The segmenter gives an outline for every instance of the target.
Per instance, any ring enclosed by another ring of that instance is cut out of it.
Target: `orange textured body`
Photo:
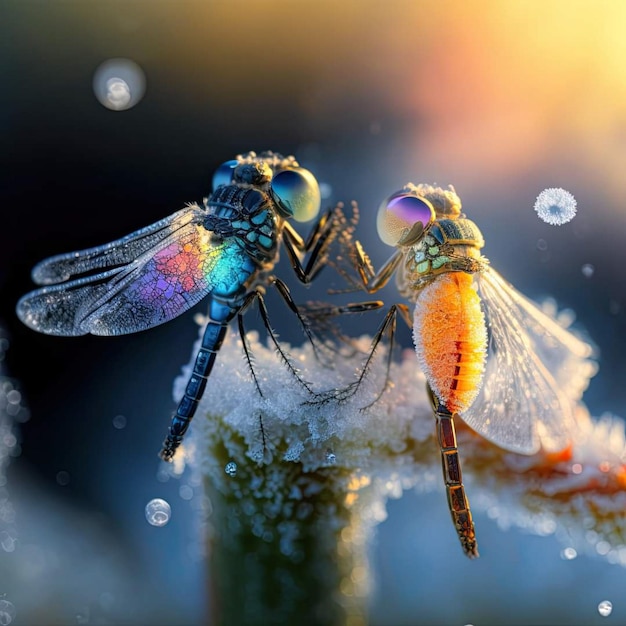
[[[485,320],[479,297],[472,285],[472,275],[462,272],[452,272],[440,276],[421,290],[415,304],[413,337],[420,365],[433,392],[451,413],[462,412],[472,404],[479,392],[485,367],[487,339]]]

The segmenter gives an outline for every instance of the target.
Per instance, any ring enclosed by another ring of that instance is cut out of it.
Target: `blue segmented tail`
[[[201,346],[196,358],[192,374],[187,384],[183,397],[179,403],[176,413],[172,418],[168,433],[159,456],[166,461],[171,461],[186,432],[195,413],[200,399],[203,393],[213,366],[226,334],[229,322],[236,313],[236,308],[229,317],[221,322],[209,321],[204,333]]]

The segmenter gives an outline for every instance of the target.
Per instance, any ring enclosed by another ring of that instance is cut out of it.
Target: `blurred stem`
[[[212,625],[266,626],[271,625],[334,626],[362,626],[366,624],[365,605],[367,574],[365,535],[353,508],[359,498],[358,489],[369,482],[366,478],[356,477],[343,468],[331,466],[305,473],[301,464],[279,460],[258,464],[243,455],[244,443],[240,442],[241,456],[233,453],[234,434],[230,433],[230,450],[221,441],[210,451],[222,477],[205,477],[206,489],[213,506],[210,531],[210,577],[212,604]],[[231,460],[237,464],[237,474],[229,477],[223,469]]]

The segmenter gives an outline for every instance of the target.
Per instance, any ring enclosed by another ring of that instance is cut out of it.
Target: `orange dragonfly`
[[[359,277],[346,276],[360,289],[373,293],[384,287],[395,273],[398,291],[413,305],[412,320],[407,305],[397,303],[391,307],[374,338],[372,349],[359,378],[350,388],[347,395],[353,395],[364,377],[377,346],[387,331],[392,339],[398,311],[413,330],[413,339],[419,364],[425,376],[436,420],[448,501],[454,524],[464,551],[470,559],[478,556],[476,536],[468,499],[463,484],[454,421],[457,414],[475,431],[498,446],[520,454],[532,454],[544,449],[561,450],[567,447],[576,426],[573,410],[595,368],[590,345],[572,334],[504,280],[481,254],[484,240],[478,226],[461,212],[461,202],[452,185],[448,188],[408,184],[404,189],[389,196],[380,206],[377,217],[378,234],[385,243],[396,247],[396,251],[376,273],[360,242],[348,240],[350,260]]]

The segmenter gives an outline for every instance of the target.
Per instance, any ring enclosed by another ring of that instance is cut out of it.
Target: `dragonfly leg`
[[[159,456],[165,461],[171,461],[185,434],[196,411],[199,401],[202,396],[219,350],[225,337],[229,323],[241,307],[230,308],[223,304],[217,303],[211,308],[220,310],[225,313],[220,321],[215,321],[211,319],[208,323],[204,333],[201,346],[195,360],[194,367],[183,396],[171,421],[168,433]]]
[[[390,347],[387,359],[387,364],[385,382],[381,390],[369,404],[361,409],[365,410],[378,401],[390,383],[389,374],[392,356],[392,349],[394,344],[397,313],[405,305],[395,304],[390,307],[372,340],[371,347],[358,378],[343,389],[335,389],[316,394],[317,399],[312,403],[316,404],[331,401],[343,402],[355,395],[368,374],[376,351],[386,333],[390,335]],[[335,307],[341,312],[359,312],[379,308],[383,304],[376,301],[349,305],[345,307]],[[334,307],[328,307],[321,312],[331,312]]]
[[[317,359],[319,360],[318,350],[311,330],[309,325],[302,315],[299,308],[295,303],[287,286],[283,281],[276,277],[272,276],[269,280],[277,290],[287,305],[296,316],[310,344]]]
[[[328,210],[317,222],[306,243],[287,221],[285,224],[283,234],[283,242],[290,262],[298,280],[306,285],[311,283],[327,263],[327,252],[329,247],[336,238],[345,221],[340,205],[332,209]],[[305,266],[300,259],[298,253],[310,253]]]
[[[467,496],[462,481],[462,475],[457,445],[453,414],[445,407],[435,395],[428,384],[427,389],[430,397],[437,422],[437,434],[441,452],[443,473],[451,516],[464,552],[470,558],[475,558],[479,556],[474,525]]]
[[[258,301],[259,311],[265,327],[271,340],[272,340],[277,352],[287,368],[294,378],[305,390],[311,394],[314,393],[309,384],[300,377],[296,368],[291,361],[289,357],[280,344],[270,322],[269,315],[265,302],[263,293],[258,289],[251,293],[253,293]]]

